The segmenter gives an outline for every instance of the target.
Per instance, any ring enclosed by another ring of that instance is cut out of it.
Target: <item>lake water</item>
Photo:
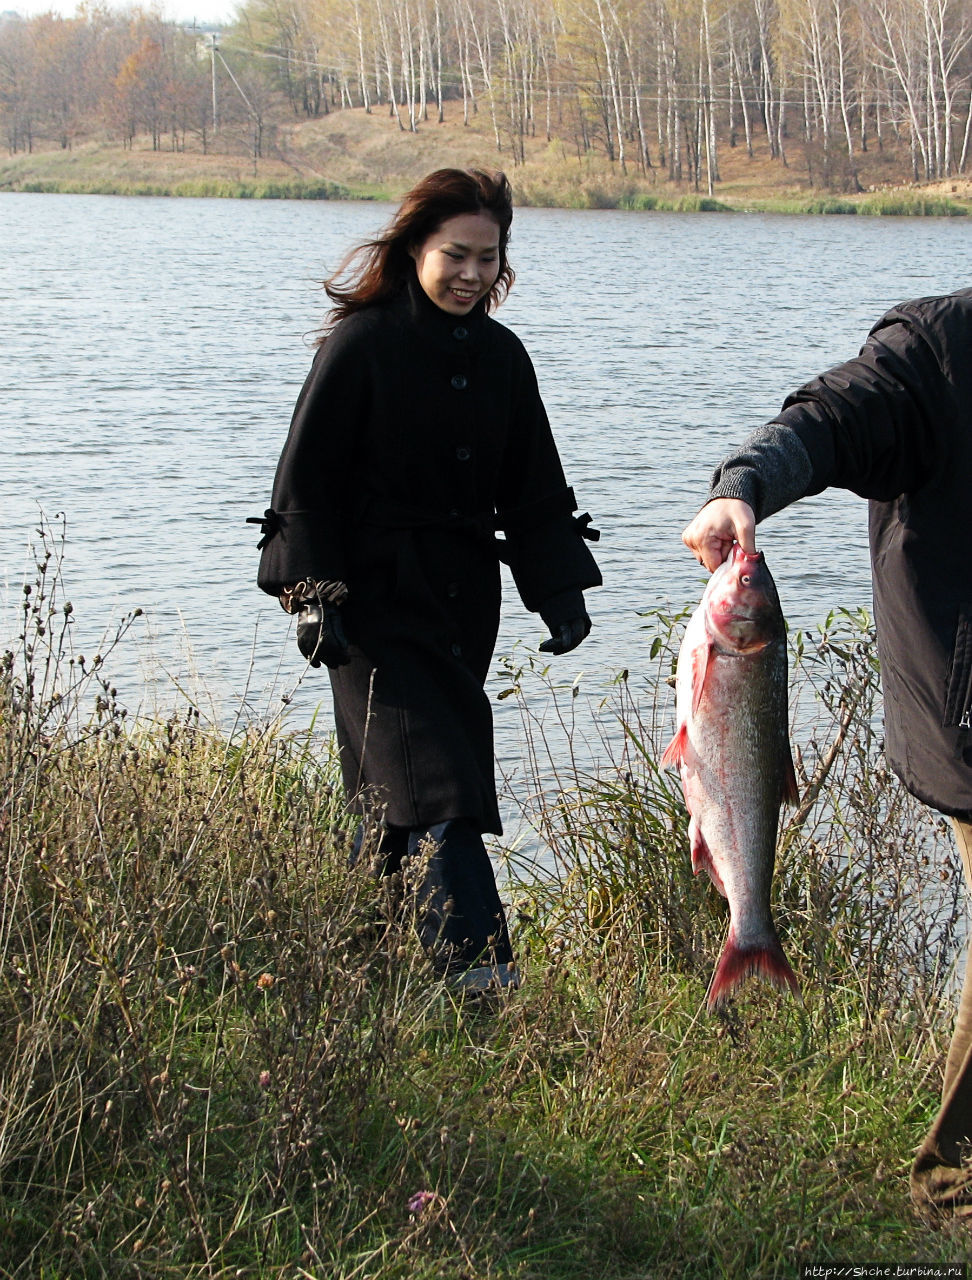
[[[0,642],[15,635],[22,583],[32,579],[38,515],[67,517],[64,583],[76,613],[75,647],[90,653],[125,610],[145,611],[111,664],[112,675],[127,706],[152,714],[185,705],[186,690],[222,725],[237,715],[275,716],[302,668],[284,614],[255,588],[257,533],[243,522],[267,506],[273,471],[311,354],[307,339],[323,317],[319,282],[350,246],[387,222],[390,206],[361,203],[260,202],[2,194],[0,209]],[[594,698],[625,667],[636,690],[651,670],[640,610],[697,601],[704,577],[678,536],[703,499],[712,465],[753,427],[774,415],[786,393],[818,371],[857,352],[870,325],[894,302],[972,283],[972,230],[967,221],[519,210],[510,247],[518,282],[498,318],[518,332],[533,358],[570,482],[604,536],[596,548],[606,586],[589,597],[595,629],[585,646],[555,663],[557,681],[575,681]],[[870,604],[865,503],[836,491],[806,501],[766,522],[760,534],[791,626],[813,625],[834,605]],[[509,589],[497,654],[534,647],[545,633]],[[504,772],[518,774],[519,718],[511,701],[497,703],[497,750]],[[297,689],[286,715],[299,726],[320,706],[327,724],[326,680],[312,672]],[[491,696],[508,683],[497,669]]]

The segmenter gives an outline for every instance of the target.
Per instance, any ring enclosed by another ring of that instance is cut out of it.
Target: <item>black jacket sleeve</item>
[[[876,326],[858,357],[819,376],[787,399],[777,422],[795,431],[808,453],[813,475],[809,493],[818,492],[832,484],[847,488],[865,498],[886,501],[922,485],[938,459],[940,434],[936,427],[936,417],[953,409],[941,402],[948,392],[938,352],[926,332],[901,319]]]
[[[953,409],[942,400],[952,394],[942,374],[941,356],[931,333],[901,309],[891,313],[873,329],[859,356],[816,377],[788,397],[779,416],[755,433],[713,473],[709,497],[739,497],[748,502],[760,520],[801,497],[817,493],[832,485],[850,490],[865,498],[886,501],[921,486],[940,461],[940,433],[936,429],[936,416]]]
[[[515,390],[513,421],[497,499],[497,518],[506,535],[506,558],[525,608],[533,612],[541,611],[553,597],[601,585],[602,577],[586,541],[600,536],[589,531],[589,516],[575,518],[576,503],[572,489],[568,487],[529,356],[521,346],[519,378]]]
[[[278,464],[272,492],[271,506],[264,523],[265,538],[258,574],[259,588],[275,596],[285,587],[309,576],[319,579],[346,580],[345,530],[355,435],[349,424],[360,421],[367,385],[354,336],[340,325],[318,350],[295,407],[288,436]]]

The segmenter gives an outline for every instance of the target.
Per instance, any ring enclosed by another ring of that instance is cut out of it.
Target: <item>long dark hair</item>
[[[430,173],[405,195],[393,220],[377,237],[358,246],[347,255],[335,273],[323,283],[332,305],[320,342],[335,323],[354,312],[394,295],[416,269],[409,250],[421,244],[452,216],[483,212],[494,218],[499,227],[499,274],[486,299],[487,310],[501,303],[515,279],[506,252],[513,212],[511,187],[504,173],[477,170],[441,169]]]

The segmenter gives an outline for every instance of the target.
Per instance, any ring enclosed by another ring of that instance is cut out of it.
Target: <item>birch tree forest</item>
[[[862,155],[892,146],[918,182],[967,172],[972,121],[972,0],[249,0],[238,9],[236,23],[216,36],[175,26],[147,13],[85,9],[75,19],[6,17],[0,24],[0,115],[9,151],[44,145],[70,146],[96,129],[121,140],[150,135],[155,146],[210,147],[219,128],[233,124],[257,154],[265,144],[267,124],[346,110],[386,113],[404,133],[431,128],[446,115],[484,131],[511,170],[523,162],[532,139],[557,140],[570,156],[600,155],[620,172],[715,188],[727,149],[760,146],[785,167],[795,146],[814,186],[856,188]],[[217,75],[226,86],[220,120],[212,86]]]

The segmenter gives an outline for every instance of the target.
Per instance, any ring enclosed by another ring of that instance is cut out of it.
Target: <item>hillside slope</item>
[[[0,160],[0,190],[55,190],[137,194],[348,196],[394,200],[421,175],[439,166],[506,168],[520,204],[576,207],[697,207],[709,194],[689,183],[671,183],[658,167],[644,174],[629,165],[627,173],[597,152],[578,156],[562,141],[536,137],[525,140],[525,163],[515,164],[508,149],[498,148],[490,122],[480,114],[464,126],[460,103],[447,103],[444,123],[431,118],[411,132],[384,108],[368,113],[361,109],[335,111],[320,118],[277,125],[259,159],[242,153],[242,140],[223,135],[215,152],[151,148],[147,139],[137,139],[130,149],[104,138],[65,149],[19,153]],[[972,182],[966,178],[919,186],[908,181],[906,157],[888,149],[870,151],[859,156],[858,177],[862,193],[836,193],[811,185],[806,156],[799,142],[790,142],[786,165],[771,157],[764,137],[755,139],[752,157],[743,145],[722,148],[719,157],[720,180],[713,186],[712,199],[729,208],[832,212],[967,212],[972,205]]]

